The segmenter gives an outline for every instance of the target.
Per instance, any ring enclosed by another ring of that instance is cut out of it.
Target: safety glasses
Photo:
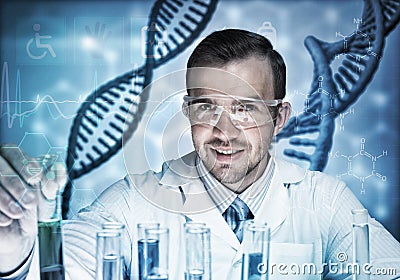
[[[200,97],[190,96],[184,96],[183,112],[186,117],[188,117],[193,124],[202,124],[216,126],[221,117],[223,112],[227,112],[232,123],[237,127],[243,129],[261,126],[275,121],[271,113],[270,107],[275,107],[282,103],[282,99],[270,100],[266,100],[250,98],[238,98],[233,96],[223,95],[205,95]]]

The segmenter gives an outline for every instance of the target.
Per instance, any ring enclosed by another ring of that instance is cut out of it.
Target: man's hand
[[[39,209],[40,215],[43,218],[50,218],[54,210],[57,191],[59,188],[64,186],[66,177],[65,168],[53,168],[45,169],[41,163],[34,159],[29,157],[15,145],[8,145],[6,146],[0,146],[0,249],[0,273],[6,273],[12,271],[20,265],[30,253],[33,247],[37,232],[38,209],[37,205],[40,205]]]

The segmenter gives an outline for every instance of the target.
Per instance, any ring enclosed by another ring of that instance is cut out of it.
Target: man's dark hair
[[[286,92],[286,67],[283,58],[278,52],[274,50],[272,45],[268,39],[256,33],[238,29],[227,29],[219,31],[213,32],[198,44],[192,53],[187,63],[187,68],[202,67],[222,67],[228,63],[236,60],[245,59],[251,56],[256,56],[262,59],[268,59],[272,69],[274,94],[276,99],[284,99]]]

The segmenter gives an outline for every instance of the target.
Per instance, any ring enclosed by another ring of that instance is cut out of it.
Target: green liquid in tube
[[[63,262],[62,237],[61,226],[61,192],[58,190],[54,212],[51,219],[41,221],[39,217],[38,226],[39,254],[40,272],[40,280],[65,280],[65,274]],[[43,172],[48,173],[58,157],[58,155],[47,154],[37,157],[38,162],[42,164]],[[37,212],[40,212],[39,207]]]
[[[65,280],[63,261],[62,241],[61,226],[61,220],[52,220],[48,222],[38,222],[39,245],[40,267],[40,280]]]

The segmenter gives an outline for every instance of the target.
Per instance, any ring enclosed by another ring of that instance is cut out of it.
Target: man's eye
[[[250,104],[245,104],[237,106],[236,110],[238,111],[236,112],[251,112],[255,110],[256,109],[254,105]]]
[[[215,107],[211,104],[205,103],[202,103],[201,105],[200,103],[198,109],[202,111],[206,111],[211,110]]]

